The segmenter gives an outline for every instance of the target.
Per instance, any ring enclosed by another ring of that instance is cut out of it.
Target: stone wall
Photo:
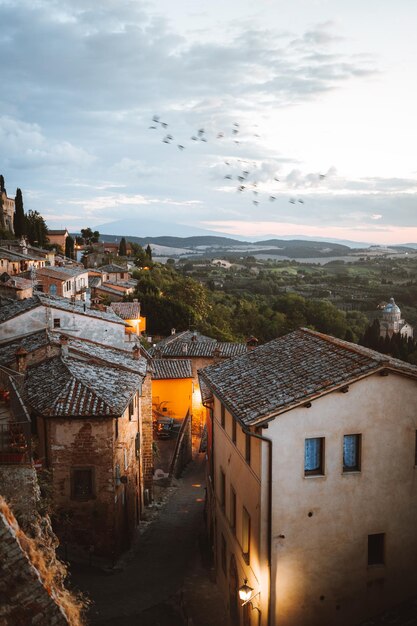
[[[147,374],[142,385],[141,408],[142,437],[141,446],[142,468],[142,472],[144,489],[147,490],[149,503],[152,499],[154,466],[153,451],[153,430],[152,407],[152,382],[150,374]]]

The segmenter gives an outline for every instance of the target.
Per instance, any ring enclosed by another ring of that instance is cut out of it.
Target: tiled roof
[[[174,333],[163,339],[155,345],[159,348],[171,343],[179,341],[191,341],[194,336],[196,342],[200,342],[207,341],[211,342],[215,341],[215,339],[205,336],[198,332],[188,330],[177,333]]]
[[[152,378],[156,380],[161,379],[193,378],[191,365],[191,361],[186,359],[154,359],[152,362]]]
[[[61,230],[52,230],[48,229],[48,234],[53,235],[65,235],[65,233],[69,234],[68,233],[67,229]]]
[[[68,348],[70,355],[80,357],[84,360],[89,360],[100,361],[104,364],[110,364],[114,366],[134,372],[142,376],[146,376],[147,362],[146,358],[142,356],[138,359],[134,358],[132,352],[112,347],[86,339],[76,338],[66,334]],[[20,348],[24,348],[29,354],[47,345],[51,345],[58,349],[60,342],[60,338],[61,332],[43,329],[0,343],[0,365],[5,365],[14,364],[16,356],[16,351]]]
[[[96,343],[92,341],[80,339],[68,336],[68,347],[71,354],[75,353],[87,359],[101,360],[105,365],[106,363],[132,371],[142,376],[146,376],[147,363],[146,359],[142,357],[138,359],[133,358],[132,352],[111,347],[101,344]],[[55,341],[58,342],[58,334],[51,333],[51,337],[54,337]]]
[[[11,250],[3,248],[0,248],[0,258],[7,259],[11,261],[37,260],[44,260],[44,258],[38,255],[30,254],[24,254],[15,250]]]
[[[417,377],[417,367],[368,349],[318,333],[303,328],[261,346],[242,356],[200,370],[199,374],[204,400],[209,399],[213,392],[242,423],[249,424],[260,422],[279,413],[379,370],[390,368]]]
[[[50,342],[49,332],[45,329],[42,329],[35,332],[4,342],[0,343],[0,365],[7,365],[15,362],[16,351],[22,347],[29,353],[49,344]]]
[[[111,303],[110,307],[117,315],[123,319],[137,319],[140,315],[140,302],[118,302],[116,303]]]
[[[119,266],[115,264],[108,264],[97,268],[99,272],[106,273],[126,273],[127,269],[123,267]]]
[[[141,381],[140,377],[116,368],[94,364],[58,356],[28,368],[25,383],[27,397],[30,404],[36,411],[47,416],[80,417],[100,416],[117,417],[122,414],[136,390],[140,388]]]
[[[247,353],[247,345],[242,343],[222,342],[212,341],[177,341],[161,347],[159,343],[152,349],[151,354],[166,357],[213,358],[229,358]]]
[[[64,281],[68,280],[69,278],[73,278],[83,274],[87,274],[87,269],[75,268],[53,267],[44,267],[36,270],[36,276],[44,276]]]
[[[99,293],[102,292],[107,293],[110,295],[114,295],[118,296],[123,297],[128,290],[133,288],[131,287],[125,287],[121,285],[119,285],[119,287],[108,285],[110,284],[106,282],[101,284],[94,287],[95,291]]]
[[[112,310],[102,311],[86,307],[85,312],[83,303],[78,302],[72,303],[69,299],[56,296],[52,296],[41,293],[37,293],[33,297],[11,303],[4,306],[0,307],[0,322],[9,320],[27,311],[35,308],[39,306],[46,306],[67,311],[74,313],[102,319],[114,323],[126,324]]]

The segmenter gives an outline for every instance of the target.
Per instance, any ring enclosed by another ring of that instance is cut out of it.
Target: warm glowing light
[[[253,592],[253,588],[248,585],[247,586],[247,581],[245,578],[244,583],[238,590],[240,600],[244,603],[248,602],[250,600],[252,592]]]

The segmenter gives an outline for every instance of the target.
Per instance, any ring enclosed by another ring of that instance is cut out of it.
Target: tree
[[[152,259],[152,250],[149,244],[148,244],[145,250],[146,255],[151,262]]]
[[[0,194],[6,191],[5,188],[5,184],[3,175],[0,175]]]
[[[69,258],[73,259],[75,258],[74,251],[74,239],[73,239],[70,234],[66,239],[65,244],[65,256],[69,257]]]
[[[26,222],[24,210],[22,193],[20,188],[17,188],[16,192],[15,201],[14,224],[14,231],[16,236],[19,237],[26,235]]]
[[[36,211],[29,210],[26,216],[26,230],[28,239],[31,244],[36,244],[41,247],[48,243],[48,231],[46,223],[43,217]]]
[[[89,227],[88,227],[84,229],[81,229],[81,235],[84,241],[84,243],[88,245],[92,243],[97,243],[99,240],[100,235],[99,231],[94,231]]]
[[[118,252],[119,256],[126,256],[127,254],[127,249],[126,240],[123,236],[120,242]]]

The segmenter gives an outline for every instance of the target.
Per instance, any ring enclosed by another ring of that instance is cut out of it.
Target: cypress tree
[[[20,187],[16,191],[15,202],[14,225],[14,232],[17,237],[21,237],[22,235],[26,235],[26,223],[23,204],[23,200],[22,193]]]
[[[120,242],[118,252],[119,256],[126,256],[127,254],[127,249],[126,240],[123,236]]]
[[[65,256],[70,257],[68,258],[74,259],[74,239],[70,235],[66,238],[65,243]]]
[[[148,244],[145,250],[146,256],[150,259],[148,260],[152,260],[152,250],[149,244]]]
[[[0,193],[5,192],[5,184],[3,175],[0,175]]]

